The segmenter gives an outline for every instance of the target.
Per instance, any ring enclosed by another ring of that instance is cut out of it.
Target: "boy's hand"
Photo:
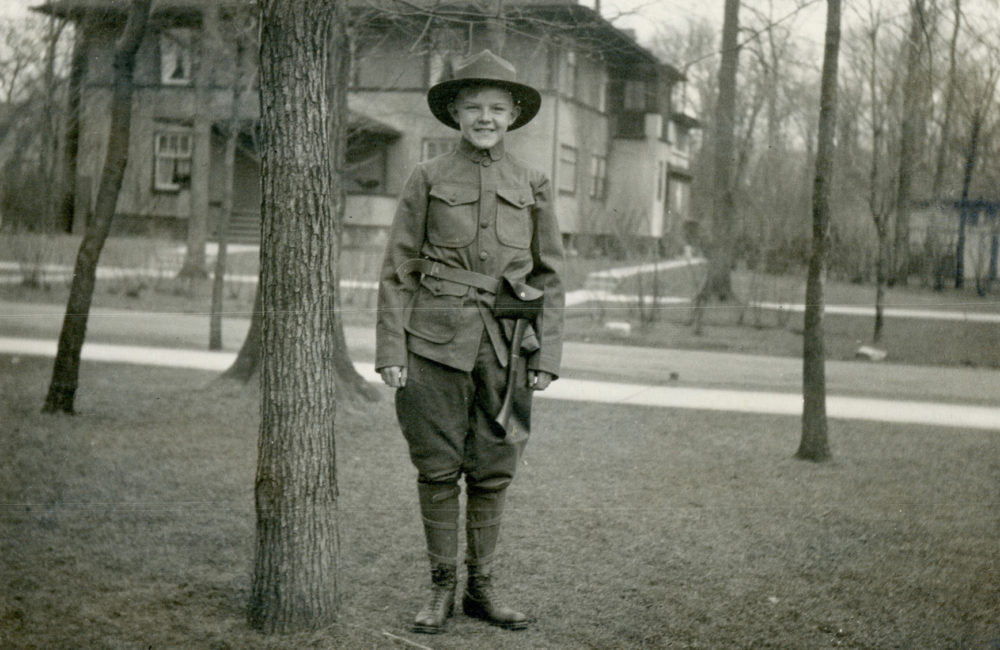
[[[528,370],[528,384],[531,389],[537,391],[544,391],[549,386],[553,379],[553,375],[543,371]]]
[[[383,382],[390,387],[397,388],[405,387],[407,376],[407,371],[406,367],[398,366],[390,366],[380,369],[380,372]]]

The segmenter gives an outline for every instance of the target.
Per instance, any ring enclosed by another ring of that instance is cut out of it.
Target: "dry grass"
[[[401,648],[385,631],[436,648],[819,648],[986,648],[1000,640],[996,541],[1000,532],[1000,439],[995,432],[831,422],[835,461],[820,466],[791,459],[799,438],[797,419],[538,402],[536,434],[512,491],[502,547],[501,591],[540,618],[536,626],[522,634],[500,631],[458,615],[440,637],[420,637],[406,631],[427,579],[411,469],[387,399],[373,408],[342,408],[337,422],[342,550],[340,622],[313,634],[273,638],[258,637],[245,623],[253,538],[252,484],[257,427],[255,390],[213,382],[209,373],[86,363],[76,418],[39,414],[52,361],[0,355],[0,647],[9,648]]]

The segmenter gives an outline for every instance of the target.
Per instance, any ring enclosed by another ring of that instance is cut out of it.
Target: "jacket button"
[[[487,157],[482,160],[481,164],[485,167],[489,167],[491,164],[491,159]]]
[[[480,225],[482,229],[484,229],[488,228],[490,224],[489,223],[484,221]]]
[[[487,252],[482,250],[479,254],[479,258],[482,260],[486,260],[489,256]]]

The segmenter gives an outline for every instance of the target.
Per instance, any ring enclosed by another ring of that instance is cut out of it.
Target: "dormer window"
[[[192,81],[192,30],[186,29],[172,29],[162,32],[160,39],[161,84],[169,85],[190,85]]]

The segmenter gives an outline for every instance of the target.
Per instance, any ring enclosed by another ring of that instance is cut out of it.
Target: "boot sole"
[[[411,631],[415,633],[425,634],[429,634],[433,635],[442,633],[445,629],[445,625],[437,626],[419,624],[415,624],[411,627]]]

